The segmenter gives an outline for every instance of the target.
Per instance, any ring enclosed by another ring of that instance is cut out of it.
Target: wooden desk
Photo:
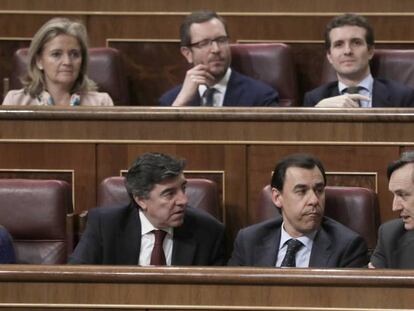
[[[155,268],[96,266],[62,266],[2,265],[0,269],[0,309],[13,310],[164,310],[306,310],[346,311],[413,309],[414,271],[379,270],[375,271],[366,269],[356,270],[286,269],[220,268],[197,268],[183,267]]]
[[[139,154],[148,151],[157,151],[171,154],[187,159],[187,176],[214,178],[219,185],[224,203],[222,207],[231,240],[239,228],[253,222],[259,193],[263,186],[268,184],[274,164],[282,157],[293,152],[309,152],[320,158],[329,174],[328,183],[332,185],[358,185],[368,187],[378,191],[382,222],[395,217],[391,210],[392,197],[387,188],[386,167],[392,161],[398,158],[401,152],[414,145],[414,109],[363,109],[353,110],[298,108],[221,108],[170,108],[136,107],[92,108],[25,107],[14,108],[0,106],[0,177],[62,178],[70,181],[74,188],[76,213],[96,206],[96,186],[106,177],[121,174]]]

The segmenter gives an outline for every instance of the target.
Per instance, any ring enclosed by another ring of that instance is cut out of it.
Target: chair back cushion
[[[284,106],[297,106],[299,98],[297,77],[291,50],[289,46],[282,43],[258,43],[256,44],[235,44],[231,45],[232,63],[232,67],[237,71],[248,76],[266,83],[271,86],[279,92],[280,104]]]
[[[219,220],[223,221],[219,206],[217,186],[215,182],[207,179],[197,178],[188,178],[187,181],[186,192],[189,201],[189,205],[196,208],[200,208],[206,211]],[[112,176],[114,177],[109,177],[103,180],[99,186],[98,191],[98,206],[104,206],[127,205],[131,201],[125,187],[125,178],[120,176]]]
[[[72,211],[71,186],[64,181],[56,180],[5,179],[0,179],[0,222],[10,233],[13,237],[17,260],[20,263],[43,264],[61,264],[66,263],[67,259],[68,250],[73,249],[73,231],[66,226],[67,213]]]

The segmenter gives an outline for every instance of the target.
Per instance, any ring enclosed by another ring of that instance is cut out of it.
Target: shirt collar
[[[298,240],[303,243],[304,246],[310,250],[312,249],[313,241],[316,235],[317,231],[318,230],[315,230],[302,236],[295,238],[292,237],[285,231],[284,226],[284,221],[281,226],[281,237],[279,246],[279,250],[283,248],[286,244],[287,240],[294,239]]]
[[[160,229],[153,226],[152,224],[145,215],[142,210],[138,207],[139,209],[139,215],[141,223],[141,236],[142,236],[149,233],[154,230],[160,230]],[[170,228],[163,228],[162,230],[167,232],[168,234],[172,236],[173,232],[173,228],[169,227]]]
[[[38,95],[37,100],[43,104],[45,105],[54,106],[54,101],[51,95],[45,90],[40,94]],[[70,102],[70,106],[79,106],[80,104],[80,95],[76,93],[75,93],[71,95]]]
[[[219,82],[212,86],[211,87],[216,89],[217,92],[224,94],[226,90],[227,85],[231,75],[231,68],[229,67],[226,72],[222,79]],[[207,86],[203,84],[198,87],[199,92],[201,98],[207,88]]]
[[[372,94],[374,80],[371,74],[368,74],[363,80],[359,82],[357,86],[361,86],[361,87],[369,92],[369,94]],[[350,87],[346,85],[340,81],[338,81],[338,85],[339,93],[342,94],[346,88]]]

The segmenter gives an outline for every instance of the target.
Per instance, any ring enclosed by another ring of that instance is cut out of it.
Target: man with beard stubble
[[[187,71],[183,84],[172,89],[165,93],[159,100],[160,106],[212,106],[216,107],[227,106],[276,106],[278,102],[278,94],[276,90],[264,83],[241,74],[230,68],[231,56],[227,27],[224,19],[212,11],[199,11],[188,15],[184,20],[180,28],[181,47],[180,51],[192,68]]]

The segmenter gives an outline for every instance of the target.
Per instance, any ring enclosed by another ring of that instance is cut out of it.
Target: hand
[[[370,261],[368,264],[368,268],[372,269],[376,269],[376,268]]]
[[[215,80],[213,76],[208,71],[208,66],[201,64],[199,64],[187,71],[183,84],[182,88],[176,99],[172,105],[173,106],[184,106],[188,105],[193,98],[198,90],[198,86],[204,84],[209,86],[213,85]]]
[[[343,94],[345,95],[341,95],[324,99],[318,102],[318,104],[314,107],[325,108],[358,108],[360,104],[357,102],[361,100],[365,101],[369,101],[371,99],[367,96],[366,96],[359,94]]]

